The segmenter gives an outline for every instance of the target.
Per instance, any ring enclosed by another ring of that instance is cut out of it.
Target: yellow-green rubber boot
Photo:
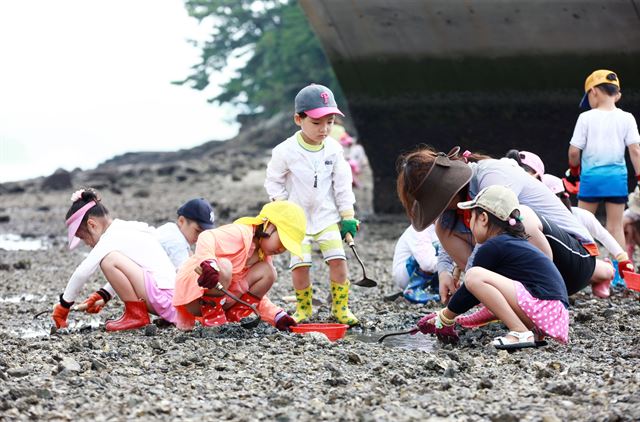
[[[307,288],[300,290],[295,290],[296,302],[296,310],[292,317],[297,323],[304,321],[308,319],[312,316],[312,287],[310,284]]]
[[[350,283],[348,280],[343,284],[339,284],[331,280],[332,308],[331,310],[334,317],[339,323],[350,325],[351,326],[356,325],[360,322],[358,320],[349,309],[348,304]]]

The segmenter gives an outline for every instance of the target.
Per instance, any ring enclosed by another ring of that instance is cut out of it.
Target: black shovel
[[[349,245],[352,250],[354,255],[358,261],[362,269],[363,273],[363,279],[359,281],[353,282],[351,284],[358,286],[370,288],[372,287],[376,287],[378,283],[374,280],[370,279],[366,276],[366,270],[363,262],[359,256],[355,247],[355,244],[352,236],[349,232],[345,236],[345,242]]]
[[[215,287],[217,289],[221,291],[226,295],[235,301],[244,305],[250,308],[255,315],[255,317],[246,317],[241,320],[240,324],[242,328],[249,329],[255,328],[260,324],[261,318],[257,309],[254,305],[246,302],[227,290],[218,282]],[[200,275],[202,274],[202,270],[200,267],[196,267],[194,271]]]
[[[378,343],[382,343],[385,338],[393,336],[406,335],[408,334],[413,335],[419,332],[419,328],[415,327],[411,329],[406,331],[402,331],[391,333],[389,333],[380,337],[377,341]]]

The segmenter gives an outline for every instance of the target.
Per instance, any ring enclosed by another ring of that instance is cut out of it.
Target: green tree
[[[293,99],[298,90],[312,82],[328,86],[333,90],[340,104],[344,104],[343,96],[334,73],[323,52],[321,46],[297,2],[284,0],[259,1],[251,0],[186,0],[185,4],[189,14],[202,22],[213,22],[211,38],[201,43],[194,42],[201,50],[201,61],[192,67],[192,73],[185,79],[175,83],[184,84],[198,90],[204,90],[212,81],[211,76],[228,66],[230,56],[245,58],[244,64],[231,79],[220,85],[221,93],[208,101],[232,104],[247,114],[262,113],[269,116],[281,111],[293,110]]]

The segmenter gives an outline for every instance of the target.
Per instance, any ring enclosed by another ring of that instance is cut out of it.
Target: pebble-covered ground
[[[303,336],[279,332],[265,324],[247,331],[237,325],[186,332],[154,325],[130,332],[105,333],[103,321],[120,315],[122,304],[115,300],[98,316],[73,313],[71,328],[49,336],[49,314],[73,270],[88,250],[83,247],[70,253],[66,247],[64,217],[72,190],[42,192],[38,180],[23,184],[24,192],[0,194],[0,235],[14,234],[45,242],[46,249],[31,251],[0,251],[0,420],[279,420],[434,420],[477,421],[640,420],[639,363],[640,306],[636,292],[616,290],[609,300],[594,299],[588,291],[572,297],[570,345],[525,350],[511,354],[493,349],[489,342],[505,330],[500,324],[461,333],[460,345],[446,347],[427,337],[403,340],[420,350],[409,350],[373,341],[383,332],[410,328],[419,317],[439,305],[412,305],[403,301],[385,302],[382,297],[394,292],[389,276],[395,240],[408,224],[404,216],[374,216],[369,213],[370,186],[358,193],[363,224],[357,243],[369,276],[380,281],[378,289],[353,288],[352,309],[362,321],[362,328],[352,330],[345,339],[331,344],[323,335]],[[255,214],[266,197],[262,188],[264,159],[251,159],[251,169],[230,160],[217,161],[235,168],[212,167],[203,160],[178,163],[171,171],[161,166],[74,173],[74,185],[99,185],[113,216],[158,224],[174,218],[177,207],[192,196],[204,196],[215,203],[220,225],[237,217]],[[295,305],[282,299],[293,294],[284,257],[276,259],[280,277],[269,296],[291,312]],[[315,295],[323,301],[327,295],[327,271],[319,261],[314,269]],[[84,291],[86,296],[104,282],[98,273]],[[349,261],[352,280],[362,276],[356,260]],[[326,306],[321,306],[316,319],[323,322],[330,315]]]

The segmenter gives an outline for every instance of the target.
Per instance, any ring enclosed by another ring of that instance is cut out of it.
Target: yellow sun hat
[[[243,217],[234,221],[234,224],[259,225],[269,222],[275,226],[283,246],[294,255],[302,258],[303,254],[301,245],[306,233],[306,218],[303,210],[300,206],[289,201],[276,201],[264,205],[258,216],[254,217]]]

